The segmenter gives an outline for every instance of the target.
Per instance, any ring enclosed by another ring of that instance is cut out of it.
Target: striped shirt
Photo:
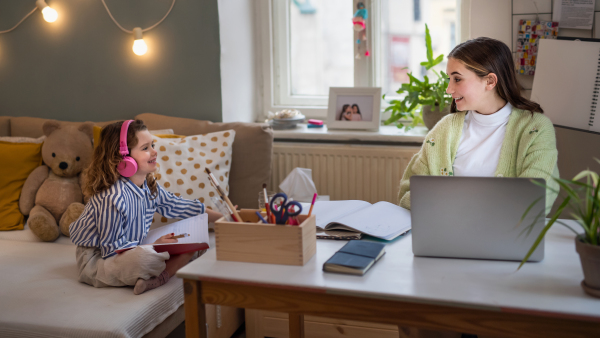
[[[122,177],[108,189],[93,196],[87,204],[82,214],[75,222],[71,223],[69,228],[71,241],[78,246],[91,247],[99,247],[103,258],[115,255],[115,250],[137,246],[142,243],[150,228],[155,211],[168,218],[189,218],[205,212],[204,204],[197,200],[189,200],[178,197],[167,191],[157,183],[158,195],[154,200],[145,181],[143,188],[138,187],[128,179]]]

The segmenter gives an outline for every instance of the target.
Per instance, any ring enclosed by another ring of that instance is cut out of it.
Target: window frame
[[[283,109],[295,108],[301,110],[306,117],[326,119],[327,115],[328,95],[321,96],[291,95],[290,56],[290,35],[289,24],[290,2],[286,0],[261,0],[258,7],[257,20],[260,24],[259,30],[263,60],[262,68],[263,96],[263,111],[258,115],[265,119],[268,111],[274,112]],[[380,6],[378,0],[353,0],[352,5],[355,9],[357,3],[362,1],[370,7],[367,31],[367,38],[371,43],[369,51],[371,56],[354,59],[354,87],[374,87],[378,85],[376,75],[381,66],[381,62],[377,62],[376,58],[380,56],[380,40],[375,41],[373,36],[378,36],[380,31],[379,24],[380,17],[379,10]],[[357,51],[357,45],[354,43],[354,55]],[[354,32],[354,38],[358,38],[358,33]]]
[[[290,76],[289,13],[290,1],[284,0],[259,0],[255,10],[255,16],[257,20],[257,39],[261,56],[260,62],[257,66],[257,77],[259,85],[259,91],[262,97],[262,106],[258,115],[259,120],[265,121],[268,113],[291,108],[298,109],[308,118],[327,119],[328,95],[322,96],[294,96],[290,94]],[[369,50],[371,55],[354,61],[354,87],[381,87],[382,79],[377,75],[381,73],[382,62],[381,21],[381,5],[379,0],[353,0],[352,5],[354,10],[358,2],[364,2],[369,10],[369,19],[367,23],[367,39],[371,42]],[[456,35],[459,39],[459,43],[468,39],[469,24],[470,4],[471,0],[456,0],[457,6]],[[388,118],[389,113],[380,115],[382,121]],[[357,45],[354,43],[354,55],[357,51]],[[354,32],[354,39],[358,38],[358,33]],[[387,105],[382,102],[382,111]]]

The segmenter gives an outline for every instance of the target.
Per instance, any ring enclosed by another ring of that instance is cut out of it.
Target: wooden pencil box
[[[299,215],[298,218],[301,224],[297,226],[267,224],[261,223],[254,209],[243,209],[238,212],[244,222],[228,222],[223,217],[215,222],[216,254],[218,260],[274,264],[295,265],[302,266],[313,257],[316,252],[316,216]]]

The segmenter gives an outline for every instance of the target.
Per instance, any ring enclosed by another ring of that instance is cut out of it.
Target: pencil
[[[242,219],[231,202],[225,194],[223,190],[221,188],[218,182],[211,172],[208,168],[205,168],[205,172],[209,175],[209,179],[217,191],[221,198],[229,207],[232,212],[232,215],[234,219],[238,222],[242,222]]]
[[[173,236],[170,238],[174,239],[186,237],[190,236],[189,234],[185,233],[175,236]]]
[[[310,209],[308,215],[308,217],[310,217],[317,197],[317,193],[315,193],[313,197]]]

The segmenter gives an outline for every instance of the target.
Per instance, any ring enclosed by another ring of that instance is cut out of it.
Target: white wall
[[[257,118],[257,73],[256,69],[258,48],[256,42],[254,9],[252,0],[218,0],[218,6],[221,50],[221,82],[222,104],[222,122],[255,122]],[[203,39],[200,34],[197,39]]]

